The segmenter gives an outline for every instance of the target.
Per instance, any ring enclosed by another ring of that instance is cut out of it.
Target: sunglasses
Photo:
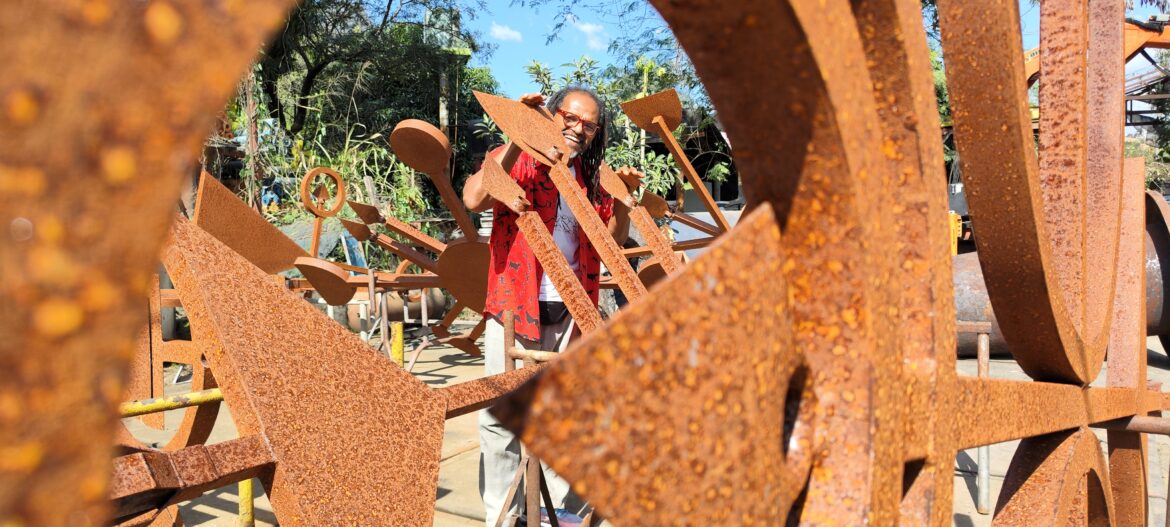
[[[584,132],[589,135],[595,134],[599,128],[598,124],[594,122],[586,120],[575,114],[562,109],[558,109],[557,113],[562,116],[565,126],[571,128],[580,123]]]

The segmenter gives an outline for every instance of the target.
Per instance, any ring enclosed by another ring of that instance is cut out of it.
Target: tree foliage
[[[304,0],[257,65],[255,95],[259,102],[259,115],[251,116],[259,125],[261,142],[256,175],[244,170],[244,179],[261,178],[269,188],[281,188],[291,204],[297,204],[293,182],[314,166],[329,166],[343,175],[349,195],[368,202],[367,175],[377,195],[400,219],[411,220],[447,214],[430,182],[397,160],[387,142],[391,129],[403,119],[416,118],[438,124],[442,79],[446,79],[454,174],[470,174],[474,162],[467,147],[467,121],[483,113],[471,91],[497,92],[498,85],[488,69],[468,66],[470,55],[491,53],[491,49],[478,43],[474,35],[463,29],[460,18],[482,3],[468,0]],[[280,223],[295,221],[307,213],[298,205],[281,208],[272,219]],[[240,131],[248,121],[241,102],[228,109]]]

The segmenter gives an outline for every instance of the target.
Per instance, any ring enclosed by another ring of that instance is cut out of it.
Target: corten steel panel
[[[193,2],[46,2],[20,0],[5,3],[0,23],[0,59],[5,69],[0,88],[0,220],[6,249],[0,252],[0,397],[4,410],[0,430],[6,470],[0,471],[0,520],[40,526],[97,524],[103,520],[115,415],[136,333],[143,323],[142,301],[183,180],[198,162],[199,145],[267,35],[279,25],[292,2],[272,0],[233,2],[208,0]]]
[[[1146,231],[1137,229],[1122,230],[1119,242],[1118,270],[1107,369],[1107,381],[1110,386],[1124,388],[1144,388],[1147,382],[1145,307],[1145,250]],[[1119,527],[1144,526],[1148,517],[1147,442],[1145,436],[1137,433],[1111,430],[1107,433],[1108,447],[1109,477]],[[1142,225],[1145,220],[1145,158],[1126,158],[1124,162],[1124,177],[1122,187],[1123,225]],[[1164,200],[1160,195],[1156,199]]]
[[[696,525],[744,510],[738,521],[783,521],[780,512],[791,505],[803,524],[950,524],[952,465],[957,448],[1060,432],[1075,439],[1091,438],[1086,425],[1158,409],[1163,398],[1143,387],[1084,389],[1082,379],[1100,371],[1103,347],[1097,343],[1113,318],[1114,277],[1075,278],[1073,315],[1065,311],[1064,289],[1049,298],[1046,287],[1071,271],[1059,271],[1041,234],[1047,223],[1087,223],[1076,238],[1096,240],[1084,260],[1074,255],[1069,270],[1091,265],[1109,275],[1115,267],[1119,226],[1121,126],[1107,100],[1120,85],[1116,60],[1098,60],[1088,72],[1094,96],[1078,111],[1100,122],[1072,132],[1083,145],[1061,146],[1101,167],[1104,172],[1081,183],[1099,193],[1074,213],[1018,213],[1045,207],[1042,199],[1019,193],[1001,199],[1022,218],[1023,233],[1004,228],[983,233],[983,243],[999,249],[1031,236],[1032,287],[1044,293],[1037,302],[1013,304],[1000,299],[1007,317],[1048,319],[1053,327],[1049,348],[1032,346],[1018,334],[1008,338],[1033,377],[1058,383],[963,380],[954,377],[951,285],[942,195],[931,175],[940,160],[925,48],[916,2],[809,2],[728,4],[702,1],[659,5],[703,77],[734,144],[750,205],[772,204],[783,233],[780,251],[789,305],[794,345],[786,358],[804,355],[817,407],[808,485],[797,499],[748,466],[740,469],[746,484],[696,500],[678,497],[678,489],[708,488],[724,474],[683,470],[670,464],[700,443],[735,444],[745,434],[716,412],[698,412],[709,424],[677,432],[669,415],[641,416],[654,410],[632,401],[655,400],[671,383],[626,384],[620,395],[609,393],[608,372],[594,371],[611,356],[623,379],[662,379],[662,372],[745,375],[707,346],[711,363],[685,363],[682,343],[653,362],[641,356],[661,339],[734,337],[693,328],[648,339],[635,338],[666,321],[682,320],[690,311],[638,317],[657,308],[653,297],[586,340],[498,410],[553,467],[579,477],[578,488],[617,522],[662,523],[665,509]],[[1020,55],[997,49],[1018,42],[1018,13],[1013,3],[973,6],[951,2],[944,7],[949,53],[969,93],[1001,93],[1001,111],[960,114],[970,128],[1001,126],[997,145],[1023,152],[1031,143],[1015,120],[1024,91],[986,83],[1019,69]],[[1051,523],[1055,517],[1083,523],[1110,517],[1112,494],[1096,441],[1083,440],[1051,456],[1032,447],[1013,464],[1014,490],[1004,495],[1006,524]],[[662,294],[732,281],[683,274],[662,285]],[[1077,15],[1095,39],[1109,39],[1107,8]],[[671,400],[678,407],[699,406],[713,398],[690,392]],[[578,442],[573,432],[601,421],[607,433]],[[737,367],[768,348],[754,341],[741,348]],[[763,464],[776,459],[757,443],[751,460]],[[1079,51],[1108,55],[1109,43],[1078,47]],[[850,200],[849,187],[864,188],[870,201]],[[760,500],[780,507],[757,511],[742,502]],[[746,86],[770,98],[734,97]],[[662,435],[657,442],[635,440],[648,431]],[[1068,511],[1087,505],[1098,519]],[[743,294],[749,304],[765,300],[749,291]],[[902,462],[916,467],[903,481]],[[994,205],[972,211],[993,217]],[[782,71],[785,76],[760,76],[757,71]],[[855,69],[867,66],[872,84]],[[675,305],[702,302],[698,295]],[[1023,179],[1038,180],[1035,167]],[[1133,217],[1125,225],[1140,233]],[[990,38],[975,29],[990,26]],[[1002,157],[978,162],[1004,164]]]
[[[193,218],[193,222],[243,256],[266,273],[274,274],[293,268],[297,258],[309,256],[307,252],[247,205],[209,174],[203,173],[200,180]]]
[[[429,525],[438,478],[438,465],[446,402],[422,383],[374,352],[358,338],[276,283],[211,236],[185,221],[178,221],[165,259],[191,318],[204,324],[223,344],[208,356],[242,435],[263,434],[271,448],[277,465],[268,489],[281,525],[324,525],[338,522],[354,525]],[[238,314],[254,314],[243,320]]]
[[[605,329],[586,335],[571,353],[551,363],[542,378],[501,409],[505,424],[521,431],[521,440],[601,507],[602,514],[618,525],[667,525],[680,516],[697,525],[738,524],[748,517],[767,523],[769,518],[783,518],[807,479],[811,458],[808,444],[815,428],[810,414],[802,415],[790,440],[785,434],[785,392],[800,385],[789,381],[805,370],[800,355],[793,352],[787,290],[779,271],[784,262],[777,243],[782,235],[770,208],[763,205],[653,296],[624,310]],[[775,276],[773,280],[755,282],[752,276]],[[752,332],[727,330],[734,327],[754,327]],[[733,360],[741,367],[720,368]]]
[[[1041,114],[1060,107],[1083,113],[1048,132],[1043,172],[1033,155],[1021,66],[1018,4],[1007,0],[940,3],[960,152],[969,184],[991,298],[1013,353],[1036,382],[955,378],[947,245],[933,170],[939,157],[922,30],[913,1],[658,2],[703,79],[734,144],[749,204],[757,210],[697,263],[586,339],[510,398],[500,415],[614,520],[651,523],[722,521],[737,523],[794,520],[810,525],[947,525],[951,520],[951,478],[946,469],[959,448],[1024,437],[999,500],[999,525],[1109,524],[1120,501],[1089,425],[1158,410],[1170,396],[1147,391],[1136,371],[1117,366],[1135,382],[1098,389],[1083,386],[1100,368],[1106,339],[1139,338],[1109,326],[1143,310],[1113,303],[1116,283],[1132,285],[1132,261],[1117,258],[1117,247],[1134,247],[1117,232],[1141,232],[1134,214],[1120,216],[1120,121],[1114,121],[1120,80],[1111,51],[1115,6],[1093,3],[1086,11],[1049,0],[1041,10],[1045,26],[1070,30],[1045,39],[1047,84],[1084,86],[1085,98],[1048,97]],[[0,152],[45,151],[35,164],[0,164],[5,201],[0,213],[17,250],[0,253],[0,306],[24,306],[0,320],[12,368],[0,368],[0,405],[0,519],[43,525],[101,522],[108,451],[92,434],[110,430],[110,406],[121,394],[121,378],[154,251],[159,246],[176,181],[175,153],[193,145],[244,64],[259,35],[282,12],[273,3],[207,4],[203,10],[158,1],[142,5],[10,9],[1,55],[19,74],[0,81],[1,118],[17,133],[0,137]],[[443,416],[486,403],[523,376],[515,375],[434,392],[399,371],[198,228],[181,222],[167,258],[189,313],[219,345],[208,354],[242,433],[263,435],[277,465],[265,479],[282,524],[430,523]],[[51,375],[48,356],[77,365],[66,378]],[[62,55],[53,37],[67,33],[85,46]],[[560,138],[523,127],[534,145],[557,146]],[[1080,188],[1070,202],[1054,203],[1056,184]],[[61,64],[76,82],[58,90],[61,71],[37,67],[42,63]],[[216,477],[193,463],[183,473],[194,482]],[[74,299],[65,287],[85,271],[87,285]],[[136,479],[119,488],[151,492],[149,481]],[[239,319],[240,312],[262,312],[264,325]],[[1078,174],[1056,174],[1051,168],[1067,160]],[[343,482],[358,490],[346,497],[333,492]],[[68,177],[95,166],[93,178]],[[400,493],[391,501],[380,482]]]
[[[1101,178],[1113,177],[1113,182],[1099,182],[1079,172],[1079,179],[1096,183],[1093,190],[1103,195],[1082,210],[1081,184],[1064,190],[1054,166],[1038,167],[1018,50],[1019,34],[1018,6],[999,1],[967,4],[949,3],[941,11],[945,38],[972,56],[947,69],[955,116],[955,135],[976,232],[976,240],[993,305],[1011,306],[1012,316],[998,316],[1002,330],[1022,368],[1034,378],[1078,383],[1091,381],[1099,370],[1108,336],[1106,310],[1112,303],[1119,216],[1117,182],[1120,175],[1120,150],[1102,139],[1094,143],[1101,167],[1111,167]],[[1085,228],[1094,231],[1093,272],[1107,276],[1088,289],[1078,266],[1085,265],[1077,249],[1083,242]],[[1068,141],[1040,151],[1041,158],[1080,159],[1083,142]],[[1070,77],[1086,75],[1085,69],[1068,71],[1054,66],[1052,83],[1069,82],[1075,87],[1085,84]],[[1041,115],[1060,111],[1063,98],[1042,98]],[[1088,64],[1090,78],[1095,78],[1099,67],[1109,72],[1112,65],[1098,61]],[[1102,24],[1097,17],[1086,21],[1082,12],[1078,24]],[[1083,95],[1074,109],[1085,113]],[[1064,45],[1054,36],[1054,52]],[[977,22],[981,31],[964,30]],[[1093,316],[1086,318],[1084,306],[1090,306]],[[1095,90],[1108,90],[1108,85],[1093,85]],[[1082,126],[1075,131],[1061,133],[1086,134]],[[1114,136],[1121,133],[1119,125],[1110,130]]]

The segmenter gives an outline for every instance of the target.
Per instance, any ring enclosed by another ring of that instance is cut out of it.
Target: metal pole
[[[212,389],[160,398],[149,399],[138,401],[132,401],[121,404],[119,408],[120,416],[124,418],[133,417],[154,413],[200,405],[207,403],[223,401],[223,394],[219,388]]]
[[[404,366],[404,322],[393,322],[391,326],[392,339],[390,348],[392,361],[400,367]]]
[[[255,523],[254,516],[254,506],[253,479],[249,478],[238,483],[239,506],[238,527],[254,527]]]
[[[1133,432],[1160,435],[1170,435],[1170,419],[1161,417],[1136,415],[1132,417],[1120,419],[1093,424],[1092,427],[1113,430]]]
[[[984,445],[977,448],[978,467],[977,482],[977,500],[976,507],[979,514],[986,515],[990,513],[990,445]],[[990,337],[988,333],[980,332],[977,338],[977,353],[978,375],[980,379],[989,379],[989,357]]]

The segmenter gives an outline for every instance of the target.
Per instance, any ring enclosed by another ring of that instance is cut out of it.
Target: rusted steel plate
[[[1009,466],[996,507],[995,524],[1007,526],[1062,525],[1113,525],[1114,503],[1106,485],[1109,475],[1095,434],[1084,427],[1073,431],[1023,439]]]
[[[633,225],[642,236],[652,253],[657,257],[660,266],[668,275],[677,272],[681,267],[681,263],[663,234],[647,210],[636,203],[622,178],[603,162],[600,166],[600,181],[606,191],[630,208],[630,217]],[[644,280],[640,271],[639,277],[648,288],[650,283]]]
[[[501,397],[514,390],[533,376],[542,369],[545,365],[538,365],[461,383],[439,389],[438,393],[447,399],[446,419],[449,419],[494,405]]]
[[[412,168],[434,177],[445,177],[451,150],[448,138],[444,134],[431,124],[417,119],[407,119],[398,123],[392,132],[389,141],[398,159]]]
[[[377,245],[415,264],[420,268],[431,273],[439,274],[439,270],[437,261],[407,245],[389,236],[382,234],[375,234],[372,239]]]
[[[1065,430],[1088,424],[1088,417],[1083,393],[1079,387],[1065,384],[1034,382],[1023,382],[992,379],[959,378],[954,409],[964,409],[956,418],[958,435],[956,447],[960,449],[989,444]],[[997,426],[985,426],[980,423],[997,423]]]
[[[243,202],[233,193],[205,171],[201,176],[192,221],[266,272],[272,274],[288,270],[294,267],[296,258],[309,256],[307,252]]]
[[[545,275],[549,277],[576,323],[585,334],[601,326],[602,321],[597,309],[554,241],[547,227],[535,211],[527,211],[520,215],[516,223],[540,264]],[[523,195],[523,191],[509,176],[502,166],[495,160],[489,157],[483,164],[484,178],[490,192],[495,192],[492,197],[498,200],[510,196]],[[531,316],[531,314],[521,313],[516,316]]]
[[[1086,52],[1086,148],[1084,212],[1073,211],[1074,217],[1081,217],[1086,227],[1084,234],[1084,328],[1085,339],[1091,342],[1109,338],[1115,300],[1112,294],[1121,272],[1098,272],[1107,269],[1117,269],[1123,254],[1120,245],[1124,192],[1123,186],[1127,179],[1124,170],[1124,151],[1125,95],[1123,86],[1126,60],[1124,46],[1125,6],[1116,2],[1089,2],[1088,7],[1088,42]]]
[[[195,445],[169,453],[153,450],[147,450],[115,458],[111,489],[111,499],[115,505],[115,521],[123,521],[151,509],[162,509],[233,481],[254,477],[270,467],[275,460],[265,441],[255,435],[205,446]]]
[[[149,301],[149,322],[145,330],[150,336],[145,348],[140,346],[136,351],[131,370],[133,376],[138,377],[127,392],[131,400],[160,397],[164,394],[164,370],[168,363],[186,365],[191,371],[191,391],[197,391],[217,387],[214,378],[204,363],[203,356],[207,347],[218,344],[208,341],[197,323],[191,325],[191,341],[176,340],[164,341],[160,321],[161,298],[157,274],[152,281],[155,286]],[[164,451],[171,451],[204,442],[209,436],[219,412],[220,403],[210,403],[183,410],[179,427],[167,442],[159,448]],[[164,428],[164,413],[156,413],[140,417],[142,423],[158,430]],[[117,433],[121,444],[139,444],[124,427],[119,427]],[[144,388],[138,382],[149,382]]]
[[[549,173],[549,177],[557,188],[561,198],[569,207],[585,234],[596,250],[600,258],[616,281],[624,294],[632,301],[638,299],[646,293],[645,285],[639,280],[628,260],[622,256],[620,248],[610,232],[608,227],[601,219],[565,164],[558,164],[553,166]]]
[[[426,386],[381,356],[376,356],[364,342],[276,284],[208,234],[181,220],[173,231],[174,244],[164,256],[192,320],[198,320],[223,343],[221,348],[210,350],[208,358],[242,435],[264,434],[277,463],[271,481],[266,482],[276,515],[282,525],[334,524],[430,525],[446,403]],[[257,314],[246,324],[238,324],[238,313]],[[395,489],[395,500],[386,500],[386,488]],[[321,388],[330,386],[329,397],[319,397]],[[335,492],[340,485],[348,485],[345,493]],[[354,481],[379,483],[349,486]]]
[[[325,301],[331,305],[343,305],[349,302],[356,292],[356,287],[348,283],[349,274],[333,263],[323,259],[308,257],[299,257],[295,262],[296,267]]]
[[[442,287],[447,290],[459,301],[465,304],[474,311],[482,313],[486,299],[487,277],[490,260],[490,250],[485,239],[472,232],[472,238],[460,238],[449,243],[438,259],[436,273],[440,278]]]
[[[115,417],[137,330],[143,325],[141,300],[174,211],[179,188],[198,161],[199,145],[267,34],[279,24],[293,2],[270,0],[240,3],[182,2],[40,2],[20,0],[6,3],[0,22],[0,58],[5,70],[0,87],[0,223],[7,237],[0,255],[0,334],[0,402],[17,412],[5,412],[0,430],[7,470],[0,471],[0,519],[27,525],[50,526],[102,521],[110,463],[108,438],[114,437]],[[60,364],[69,364],[68,375],[54,374]]]
[[[644,302],[632,304],[601,331],[591,333],[542,373],[534,384],[493,410],[537,455],[573,483],[612,523],[624,525],[669,525],[684,516],[691,525],[782,522],[805,484],[813,454],[811,411],[795,416],[795,433],[785,435],[786,391],[795,389],[795,401],[812,394],[792,378],[811,378],[792,342],[787,293],[780,269],[784,256],[778,251],[780,231],[770,208],[764,204],[738,227]],[[774,280],[756,281],[753,276],[773,276]],[[756,328],[750,335],[736,327]]]
[[[814,469],[802,515],[808,518],[833,518],[839,524],[893,524],[902,484],[899,412],[890,412],[901,398],[879,379],[894,379],[902,364],[897,352],[894,315],[889,306],[899,304],[895,287],[888,287],[895,259],[885,248],[894,245],[892,209],[879,203],[895,203],[888,193],[896,175],[881,153],[881,127],[861,39],[848,2],[737,3],[693,2],[654,2],[687,50],[716,107],[735,151],[745,197],[752,207],[770,202],[786,235],[784,273],[792,300],[796,347],[806,351],[811,369],[832,382],[816,383],[825,451],[839,454],[826,456]],[[744,91],[746,87],[785,103],[769,106],[766,112]]]
[[[653,121],[657,117],[662,118],[667,129],[672,131],[677,128],[682,121],[682,105],[677,93],[674,89],[668,89],[641,98],[621,103],[622,110],[636,126],[644,130],[655,130],[657,126]]]
[[[447,172],[448,162],[451,155],[450,146],[445,135],[432,124],[416,119],[407,119],[395,126],[390,138],[391,146],[399,159],[428,176],[439,191],[441,199],[454,216],[465,238],[474,239],[477,235],[477,229],[461,200],[455,192]]]
[[[1114,317],[1111,330],[1107,368],[1107,381],[1111,387],[1144,389],[1147,381],[1146,361],[1145,306],[1144,254],[1146,233],[1144,229],[1125,228],[1121,233],[1114,304]],[[1109,479],[1117,514],[1116,521],[1119,526],[1144,526],[1147,518],[1147,442],[1143,434],[1111,430],[1107,434],[1108,447]],[[1128,226],[1143,225],[1145,221],[1145,158],[1126,158],[1122,188],[1122,224]]]
[[[1000,324],[1015,358],[1029,375],[1036,379],[1081,383],[1090,381],[1099,370],[1107,337],[1102,324],[1085,324],[1080,302],[1069,305],[1066,288],[1086,298],[1084,305],[1111,304],[1112,294],[1104,289],[1086,290],[1080,279],[1056,278],[1070,276],[1064,266],[1080,265],[1066,260],[1072,256],[1049,244],[1051,226],[1085,221],[1064,208],[1045,205],[1056,198],[1042,180],[1034,151],[1021,65],[1018,6],[1005,0],[977,3],[944,2],[941,7],[944,47],[964,50],[964,60],[952,61],[947,70],[955,115],[956,142],[961,155],[965,184],[978,236],[976,240],[993,305],[1011,306],[1012,317],[1000,316]],[[1102,221],[1086,227],[1098,231],[1105,255],[1094,272],[1114,276],[1115,251],[1118,228],[1115,204],[1112,212],[1104,209],[1093,214]],[[1105,149],[1093,152],[1106,165],[1106,157],[1121,154]]]
[[[681,113],[681,104],[674,90],[670,89],[647,97],[648,101],[640,99],[623,103],[623,110],[637,114],[638,118],[631,118],[636,124],[643,123],[650,112],[660,110],[666,114],[649,115],[649,127],[639,127],[658,135],[667,147],[686,179],[692,185],[692,191],[697,195],[707,211],[716,223],[720,232],[725,232],[731,229],[731,225],[723,215],[710,193],[673,134],[681,119],[676,119]]]
[[[1040,68],[1042,78],[1052,80],[1040,84],[1041,110],[1039,120],[1039,207],[1043,212],[1044,225],[1053,258],[1050,275],[1058,296],[1070,316],[1076,321],[1084,316],[1084,239],[1086,232],[1082,216],[1085,206],[1085,175],[1087,148],[1086,141],[1086,51],[1088,43],[1086,2],[1073,0],[1047,0],[1041,5]],[[1115,178],[1119,175],[1111,170],[1109,175]]]
[[[564,139],[559,130],[555,128],[549,115],[518,101],[480,92],[473,92],[481,106],[497,125],[517,146],[543,164],[550,166],[558,162],[564,149]]]
[[[955,375],[952,359],[955,347],[954,308],[950,248],[952,235],[948,226],[944,179],[935,176],[944,162],[938,136],[939,123],[930,72],[929,51],[922,21],[920,3],[914,0],[881,0],[854,4],[854,13],[866,55],[866,64],[873,80],[874,98],[883,133],[881,152],[898,178],[890,187],[893,219],[897,236],[892,249],[896,251],[893,272],[901,292],[896,319],[900,330],[896,346],[902,350],[903,382],[893,389],[901,400],[913,402],[895,406],[902,411],[902,457],[909,462],[922,460],[909,485],[905,485],[899,512],[900,525],[942,525],[951,522],[954,451],[952,422],[944,412],[932,411],[947,394],[943,389]],[[911,378],[922,382],[905,382]]]

